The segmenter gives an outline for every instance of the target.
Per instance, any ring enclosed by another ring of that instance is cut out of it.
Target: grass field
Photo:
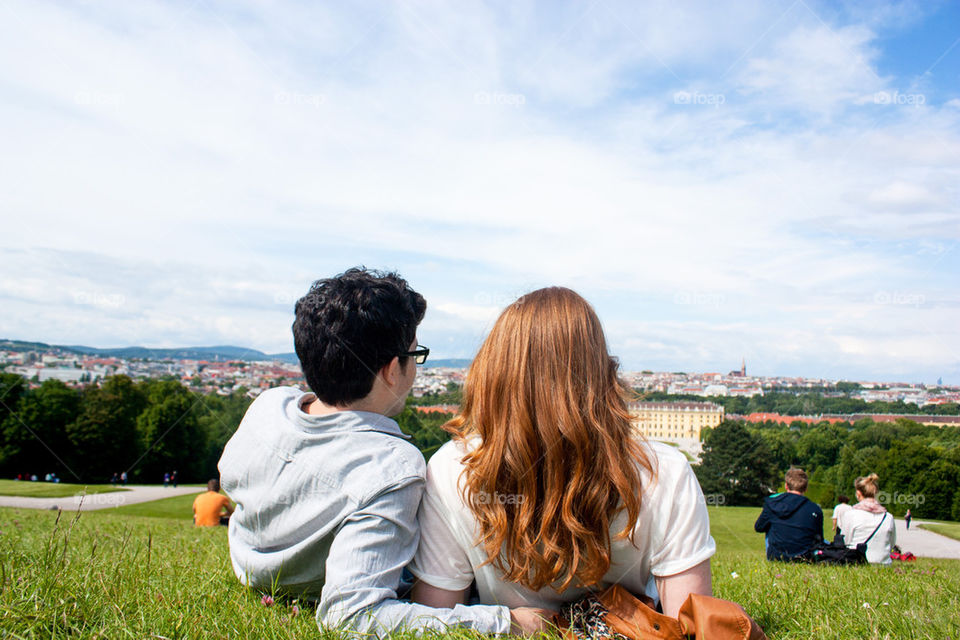
[[[917,525],[921,528],[958,540],[960,540],[960,523],[929,523],[927,524]]]
[[[138,516],[156,518],[165,518],[177,520],[185,520],[191,524],[193,516],[192,506],[197,494],[187,494],[148,502],[126,505],[88,512],[88,514],[96,517],[105,516]]]
[[[84,492],[88,494],[106,493],[126,490],[121,487],[116,487],[112,485],[90,485],[61,483],[31,482],[8,480],[0,480],[0,495],[45,498],[53,498],[71,496]]]
[[[275,638],[318,637],[310,608],[294,609],[290,602],[264,606],[259,595],[241,587],[233,576],[229,561],[225,528],[195,529],[190,524],[189,496],[83,514],[0,509],[0,638],[215,638],[238,637]],[[758,509],[711,507],[712,528],[719,550],[713,561],[715,595],[740,602],[772,638],[937,638],[960,638],[960,561],[924,559],[894,568],[866,567],[840,568],[774,564],[763,560],[763,538],[751,530]],[[443,637],[465,638],[471,634],[457,631]]]

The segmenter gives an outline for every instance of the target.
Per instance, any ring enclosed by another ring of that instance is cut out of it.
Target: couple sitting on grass
[[[808,476],[802,469],[792,468],[786,472],[784,492],[767,497],[764,502],[763,509],[755,524],[755,531],[765,533],[766,552],[768,560],[791,561],[817,561],[817,551],[825,546],[823,535],[824,518],[820,506],[804,496],[808,485]],[[840,505],[833,511],[836,522],[834,546],[855,550],[860,544],[864,553],[858,560],[876,564],[891,564],[891,549],[896,541],[894,518],[876,499],[878,492],[878,475],[872,474],[854,481],[858,503],[854,506]]]
[[[397,275],[355,269],[317,283],[296,303],[295,348],[311,393],[288,387],[267,390],[253,402],[219,462],[223,488],[237,505],[229,524],[230,553],[235,573],[245,585],[316,600],[319,627],[382,636],[401,629],[428,630],[462,627],[493,634],[528,634],[547,628],[552,615],[564,604],[613,584],[658,599],[664,614],[673,618],[690,594],[711,594],[710,558],[716,550],[701,489],[685,457],[673,447],[645,441],[634,434],[616,359],[609,355],[600,322],[591,306],[575,292],[562,288],[541,289],[521,297],[503,311],[469,369],[460,414],[445,426],[454,436],[427,463],[390,417],[399,414],[428,350],[417,344],[416,330],[426,311],[426,301]],[[400,598],[405,569],[414,577],[409,600]]]

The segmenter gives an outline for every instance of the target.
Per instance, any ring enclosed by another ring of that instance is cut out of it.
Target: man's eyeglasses
[[[422,345],[418,345],[416,350],[399,354],[400,357],[411,356],[415,358],[415,363],[420,365],[425,363],[430,352],[429,348],[423,347]]]

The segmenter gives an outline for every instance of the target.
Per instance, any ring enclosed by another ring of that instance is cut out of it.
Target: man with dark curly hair
[[[417,345],[416,330],[426,311],[426,301],[397,274],[353,268],[336,277],[320,280],[296,303],[293,330],[295,347],[310,393],[288,386],[266,390],[252,403],[238,429],[225,448],[219,463],[223,489],[237,505],[229,525],[230,553],[234,571],[243,583],[259,589],[318,599],[317,620],[322,629],[337,628],[379,636],[401,629],[441,629],[456,625],[487,633],[510,633],[512,619],[518,630],[530,631],[539,626],[538,611],[529,608],[512,612],[503,606],[457,606],[452,609],[436,609],[397,600],[402,571],[416,552],[420,533],[416,517],[425,482],[425,460],[392,418],[402,411],[416,375],[416,365],[424,362],[430,350]]]

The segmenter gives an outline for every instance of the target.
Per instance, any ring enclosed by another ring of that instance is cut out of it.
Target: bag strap
[[[867,544],[872,539],[879,529],[885,520],[886,516],[889,512],[885,512],[883,516],[871,535],[865,540],[863,544]]]

